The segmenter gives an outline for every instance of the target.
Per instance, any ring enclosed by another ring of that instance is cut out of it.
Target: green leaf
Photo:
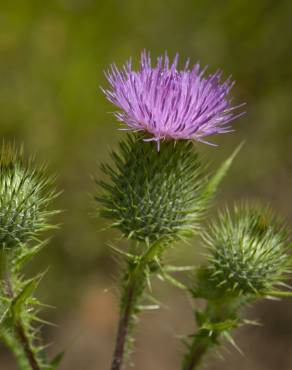
[[[0,325],[2,325],[2,324],[5,320],[7,316],[7,315],[9,312],[9,307],[5,309],[0,318]]]
[[[206,329],[213,332],[214,331],[222,333],[226,331],[228,331],[237,327],[238,325],[238,320],[234,319],[227,319],[227,320],[219,322],[215,322],[205,321],[201,327],[201,328]]]
[[[166,305],[154,297],[150,294],[147,294],[146,292],[145,297],[145,299],[146,297],[148,301],[149,299],[149,301],[154,303],[154,305],[156,305],[160,307],[164,307],[165,309],[168,308],[167,305]]]
[[[216,172],[210,180],[205,189],[204,194],[203,194],[205,199],[208,200],[213,197],[217,190],[219,185],[227,173],[233,161],[245,143],[243,141],[228,158],[224,161]]]
[[[19,317],[22,308],[25,303],[26,303],[27,299],[31,297],[38,284],[38,280],[30,280],[24,287],[22,290],[18,295],[13,301],[11,307],[13,314],[15,317]]]
[[[160,306],[158,305],[138,305],[137,308],[141,311],[147,311],[147,310],[149,311],[156,310],[160,309]]]
[[[179,272],[192,271],[196,270],[196,266],[176,266],[168,265],[164,265],[163,268],[164,271],[169,272]]]
[[[67,351],[63,351],[59,353],[58,353],[51,362],[50,365],[50,366],[49,370],[56,370],[62,361],[66,352]]]
[[[200,327],[207,321],[207,317],[205,312],[204,311],[196,310],[195,313],[196,321],[199,327],[200,325]]]
[[[292,291],[285,291],[275,290],[271,290],[273,291],[269,291],[265,293],[265,296],[270,297],[280,297],[278,298],[287,297],[292,297]]]
[[[162,270],[161,273],[162,277],[171,284],[176,287],[183,290],[188,290],[188,287],[173,277],[169,274]]]
[[[255,320],[243,319],[242,318],[242,323],[246,325],[258,326],[262,326],[263,325],[259,322]]]
[[[14,264],[14,271],[16,272],[20,271],[29,260],[30,260],[40,252],[43,247],[47,245],[48,241],[49,240],[46,240],[41,242],[37,240],[36,239],[37,243],[35,246],[30,246],[32,245],[27,246],[24,244],[22,245],[21,252],[16,257],[15,255]]]
[[[244,355],[242,351],[236,343],[231,335],[228,331],[225,331],[223,334],[223,335],[228,342],[242,355]]]
[[[133,261],[137,259],[137,256],[134,255],[130,253],[128,253],[110,244],[107,244],[108,247],[116,253],[123,256],[124,257],[130,261]]]

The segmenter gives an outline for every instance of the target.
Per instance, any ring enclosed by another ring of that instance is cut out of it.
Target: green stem
[[[122,370],[123,368],[127,344],[128,343],[132,325],[137,309],[138,302],[143,293],[145,285],[146,275],[146,267],[150,261],[152,261],[161,245],[157,242],[148,248],[144,255],[141,256],[134,268],[129,274],[121,299],[122,305],[120,316],[116,341],[111,370]]]
[[[33,370],[41,370],[41,368],[38,363],[34,353],[30,345],[30,343],[23,326],[20,320],[15,325],[15,330],[27,359],[32,369]]]
[[[189,352],[185,358],[185,360],[183,364],[182,370],[193,370],[198,369],[201,364],[202,360],[209,350],[213,347],[216,342],[217,338],[219,337],[219,333],[214,333],[210,336],[208,332],[204,335],[203,333],[198,333],[194,338],[192,343],[190,347],[189,348]]]
[[[23,352],[29,365],[32,370],[41,370],[41,367],[39,365],[29,339],[24,328],[24,326],[20,318],[16,319],[13,316],[13,320],[14,330],[17,338],[17,342],[21,347]],[[1,256],[3,272],[2,270],[3,276],[5,283],[5,292],[4,292],[9,299],[13,300],[15,297],[14,291],[10,275],[9,268],[9,256],[7,256],[5,251],[2,251],[2,256]],[[19,354],[19,351],[17,349],[13,349],[15,353]]]
[[[198,331],[194,336],[183,362],[182,370],[194,370],[199,368],[204,357],[210,350],[218,344],[221,334],[234,328],[234,324],[230,324],[235,320],[237,311],[241,304],[241,300],[232,299],[227,301],[215,302],[217,303],[209,301],[203,313],[197,316]],[[226,324],[229,321],[231,322],[226,327]]]
[[[126,346],[127,346],[129,331],[132,319],[132,314],[134,310],[135,304],[134,295],[135,297],[135,285],[129,284],[126,288],[124,292],[124,297],[121,298],[126,300],[126,303],[120,314],[120,318],[119,322],[115,348],[111,370],[121,370],[123,367],[124,358]]]

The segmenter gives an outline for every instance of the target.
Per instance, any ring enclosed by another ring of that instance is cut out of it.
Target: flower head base
[[[177,70],[178,58],[177,55],[171,65],[167,55],[158,58],[156,66],[152,67],[149,53],[143,52],[141,56],[141,65],[139,71],[133,71],[130,60],[121,71],[114,64],[106,76],[112,88],[103,90],[108,99],[123,111],[115,113],[118,120],[127,124],[130,130],[147,132],[150,136],[149,140],[157,141],[159,147],[160,140],[167,139],[179,140],[183,138],[205,142],[204,137],[231,131],[229,123],[243,114],[234,112],[243,105],[232,106],[231,101],[228,97],[230,91],[234,84],[229,77],[225,82],[221,83],[221,72],[219,71],[204,78],[205,69],[201,70],[200,65],[196,64],[190,69],[188,60],[183,70]]]
[[[51,179],[45,179],[41,173],[31,168],[31,163],[26,163],[23,158],[22,151],[17,151],[13,145],[3,144],[0,150],[0,244],[7,248],[13,247],[20,243],[24,243],[30,239],[39,231],[47,226],[46,222],[48,217],[52,212],[47,209],[49,201],[55,196],[54,192],[47,191]]]
[[[200,290],[207,291],[206,286],[209,285],[209,290],[214,296],[218,295],[222,297],[224,294],[237,296],[246,295],[265,295],[272,291],[273,287],[282,283],[285,278],[285,274],[289,268],[289,258],[287,254],[288,244],[286,233],[276,218],[268,208],[262,208],[255,206],[242,205],[238,207],[236,205],[232,214],[227,210],[219,216],[219,220],[211,225],[210,230],[205,233],[205,240],[208,246],[208,264],[199,278],[200,281],[206,283],[205,288]]]
[[[107,165],[102,167],[103,171],[109,178],[107,182],[97,182],[105,190],[97,199],[103,206],[101,213],[104,217],[114,220],[114,226],[120,229],[126,237],[152,243],[158,240],[168,241],[180,238],[193,232],[201,216],[204,208],[203,203],[204,199],[203,192],[206,179],[196,152],[191,142],[184,141],[175,143],[171,142],[162,142],[162,151],[158,153],[154,144],[145,145],[141,143],[139,136],[129,135],[127,139],[120,144],[119,152],[113,152],[112,156],[114,163],[114,167]]]

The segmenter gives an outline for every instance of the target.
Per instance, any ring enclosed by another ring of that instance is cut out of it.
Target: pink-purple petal
[[[141,56],[139,71],[133,71],[131,60],[120,70],[114,63],[105,75],[112,89],[101,89],[109,100],[123,111],[115,113],[116,118],[127,125],[129,130],[146,132],[152,136],[148,140],[157,142],[158,148],[160,140],[167,139],[179,140],[184,139],[191,139],[213,145],[202,138],[213,135],[233,131],[229,123],[242,116],[245,112],[237,112],[244,104],[231,106],[231,98],[227,98],[234,84],[230,76],[221,84],[222,71],[218,70],[213,74],[204,77],[207,67],[201,69],[199,63],[195,64],[190,70],[190,62],[188,58],[183,70],[178,70],[178,53],[171,64],[167,55],[158,58],[156,66],[152,67],[150,53],[143,52]]]

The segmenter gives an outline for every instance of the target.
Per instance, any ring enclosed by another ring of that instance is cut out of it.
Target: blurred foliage
[[[26,151],[34,153],[48,162],[52,170],[58,173],[59,188],[65,189],[56,206],[65,210],[56,221],[61,223],[60,229],[32,270],[51,265],[43,286],[48,287],[40,292],[42,299],[57,306],[66,313],[72,301],[78,300],[79,293],[91,276],[111,276],[115,266],[105,245],[112,236],[112,232],[99,232],[106,225],[95,216],[95,206],[90,194],[94,189],[90,175],[101,175],[98,166],[100,162],[109,158],[108,150],[123,136],[110,112],[114,110],[101,93],[98,86],[107,84],[102,72],[115,60],[119,65],[131,56],[136,61],[142,49],[151,50],[153,58],[167,50],[172,57],[178,51],[182,59],[190,56],[193,62],[199,60],[202,65],[208,64],[211,71],[222,67],[225,76],[232,74],[237,83],[233,91],[236,102],[246,101],[248,114],[234,124],[235,133],[215,138],[218,148],[199,146],[205,157],[215,165],[222,161],[244,139],[246,143],[223,185],[219,205],[226,199],[253,197],[268,201],[291,221],[292,158],[291,153],[292,125],[292,71],[291,67],[292,49],[292,37],[291,24],[292,4],[291,0],[229,0],[223,1],[199,0],[149,0],[145,1],[129,0],[2,0],[0,6],[0,86],[1,137],[14,138],[20,143],[24,142]],[[182,247],[178,253],[181,259],[189,261],[189,253],[196,254],[195,248]]]

